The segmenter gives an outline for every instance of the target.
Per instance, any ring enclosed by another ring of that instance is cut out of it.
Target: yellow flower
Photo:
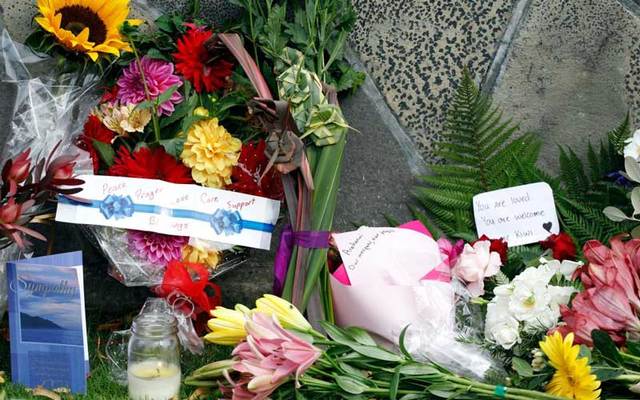
[[[239,139],[233,137],[223,126],[219,125],[217,118],[196,122],[189,130],[181,157],[184,164],[192,169],[192,176],[195,181],[207,187],[220,188],[231,183],[231,173],[238,160],[242,143]]]
[[[247,335],[245,328],[245,318],[253,312],[243,305],[237,304],[233,310],[222,307],[216,307],[216,309],[211,311],[211,314],[214,318],[208,321],[208,327],[212,332],[203,337],[209,342],[222,345],[235,345],[245,339]]]
[[[129,11],[129,0],[38,0],[37,4],[40,14],[34,19],[44,30],[52,34],[61,45],[71,51],[84,53],[95,62],[101,54],[111,54],[117,57],[121,51],[129,51],[130,47],[121,35],[120,28],[127,18]],[[141,21],[130,21],[135,24]]]
[[[220,260],[218,251],[211,250],[196,246],[186,245],[182,250],[182,261],[191,263],[204,264],[209,268],[214,269],[216,268]]]
[[[539,343],[541,349],[547,356],[550,364],[556,371],[546,389],[547,393],[557,396],[565,397],[569,399],[582,400],[596,400],[600,398],[600,383],[595,375],[591,374],[591,369],[589,365],[589,361],[587,357],[578,358],[580,347],[579,345],[573,345],[573,341],[574,337],[573,333],[569,333],[564,339],[559,332],[555,332],[552,336],[547,336],[544,341]]]
[[[311,330],[311,326],[297,308],[287,301],[279,297],[269,294],[265,294],[264,296],[256,301],[256,311],[259,312],[270,315],[276,315],[282,326],[286,329],[294,329],[305,332]]]
[[[140,132],[144,132],[144,129],[151,120],[152,116],[151,109],[143,109],[137,108],[135,104],[121,105],[105,103],[98,108],[96,114],[107,128],[115,132],[121,136],[127,137],[129,133]]]

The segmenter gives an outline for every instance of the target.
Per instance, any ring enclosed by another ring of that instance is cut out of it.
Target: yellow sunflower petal
[[[53,35],[58,42],[69,51],[86,54],[91,60],[97,61],[101,55],[110,54],[118,57],[121,51],[126,51],[130,50],[128,43],[120,35],[119,28],[126,19],[129,13],[129,0],[37,0],[37,4],[40,14],[34,19],[43,29]],[[70,7],[80,7],[84,10],[78,13],[76,8],[70,12]],[[65,26],[62,26],[62,19],[66,14]],[[88,16],[83,19],[83,13]]]

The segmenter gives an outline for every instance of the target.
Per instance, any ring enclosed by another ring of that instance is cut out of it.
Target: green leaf
[[[623,368],[619,368],[596,365],[591,367],[591,372],[596,375],[597,379],[603,382],[611,380],[616,378],[621,375],[625,372]]]
[[[147,51],[146,56],[153,59],[157,59],[167,61],[171,63],[172,59],[164,53],[159,50],[155,48],[152,48]]]
[[[353,394],[360,394],[367,390],[368,386],[358,380],[357,380],[350,376],[334,375],[337,385],[343,390],[348,393]]]
[[[96,150],[101,160],[109,167],[113,166],[115,156],[115,152],[111,144],[101,142],[95,139],[92,139],[93,146]]]
[[[530,363],[523,359],[516,357],[512,357],[512,368],[522,377],[533,377],[534,373],[533,369]]]
[[[629,339],[626,343],[626,346],[629,354],[636,356],[640,356],[640,341],[629,341]]]
[[[159,96],[158,96],[156,100],[157,104],[162,104],[170,100],[174,93],[178,90],[180,86],[176,84],[172,86],[164,92]]]
[[[430,376],[439,375],[440,373],[437,368],[430,365],[418,363],[410,363],[401,366],[399,370],[400,374],[410,376]]]
[[[594,344],[594,348],[598,351],[605,361],[610,365],[616,367],[622,366],[623,362],[622,357],[619,353],[617,348],[615,344],[609,335],[605,332],[598,330],[594,330],[590,333]]]
[[[350,346],[357,343],[345,330],[325,321],[321,321],[320,323],[323,328],[326,332],[328,336],[332,339],[337,342],[345,345]]]
[[[399,339],[399,348],[401,352],[407,359],[412,360],[413,360],[413,357],[407,349],[405,343],[406,335],[408,328],[409,330],[410,325],[406,325],[408,326],[404,327],[400,334]]]
[[[403,362],[403,357],[389,351],[383,349],[379,347],[360,345],[353,344],[348,346],[360,354],[377,360],[395,362]]]
[[[399,368],[396,368],[394,373],[389,384],[389,399],[392,400],[396,400],[397,398],[398,391],[400,382],[400,375]]]
[[[346,330],[347,333],[360,344],[372,346],[377,346],[377,344],[369,334],[366,330],[358,327],[347,327]]]
[[[448,399],[452,398],[458,394],[455,389],[455,388],[450,385],[445,383],[430,385],[428,388],[429,393],[437,397]]]

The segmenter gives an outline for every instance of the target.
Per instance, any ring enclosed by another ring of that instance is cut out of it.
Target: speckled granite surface
[[[468,65],[480,82],[492,61],[497,43],[510,19],[513,0],[406,0],[402,1],[380,0],[353,0],[359,17],[357,28],[351,36],[351,43],[384,95],[391,109],[395,112],[425,158],[429,159],[432,154],[432,141],[443,128],[444,111],[464,67]]]
[[[616,0],[569,0],[557,1],[533,0],[512,43],[511,49],[494,89],[494,97],[508,115],[521,123],[523,128],[537,132],[544,140],[542,166],[557,168],[558,144],[569,145],[580,155],[586,154],[587,142],[600,140],[608,130],[615,128],[622,120],[628,109],[637,117],[640,111],[640,19],[633,15]]]

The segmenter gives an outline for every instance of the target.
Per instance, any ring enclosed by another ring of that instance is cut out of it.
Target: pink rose
[[[481,240],[474,243],[473,246],[469,244],[465,244],[462,252],[459,256],[455,266],[452,271],[453,275],[466,283],[468,289],[472,296],[477,297],[484,294],[484,279],[496,275],[499,271],[502,264],[499,252],[490,251],[491,242],[488,240]]]

